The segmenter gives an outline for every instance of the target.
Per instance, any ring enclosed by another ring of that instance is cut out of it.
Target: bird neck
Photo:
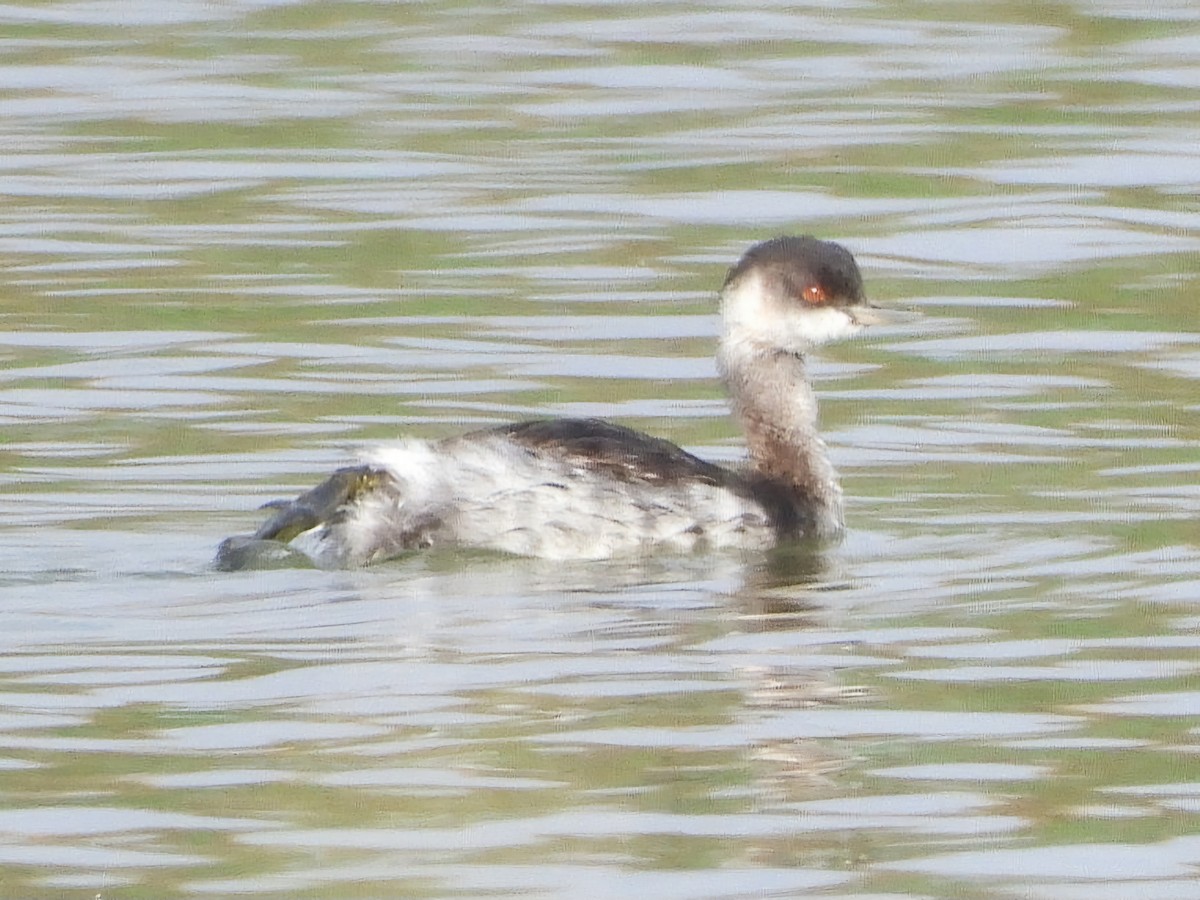
[[[750,483],[775,518],[780,531],[826,537],[837,534],[842,529],[842,497],[837,475],[818,430],[817,400],[806,378],[804,356],[761,344],[731,341],[726,337],[719,350],[718,361],[735,413],[743,425],[751,464]]]

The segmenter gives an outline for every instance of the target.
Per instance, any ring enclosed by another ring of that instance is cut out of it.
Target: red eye
[[[818,284],[810,284],[804,288],[802,295],[805,302],[811,305],[821,305],[826,303],[829,299],[823,287]]]

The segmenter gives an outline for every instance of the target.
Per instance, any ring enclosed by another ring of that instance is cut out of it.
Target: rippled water
[[[0,882],[5,896],[503,897],[1199,899],[1200,574],[1197,278],[1200,273],[1200,15],[1192,2],[1021,4],[778,3],[428,4],[77,2],[0,5],[0,267]],[[846,544],[821,556],[794,552],[559,565],[484,556],[425,555],[354,573],[295,569],[220,575],[209,564],[219,539],[257,523],[260,503],[310,486],[356,443],[547,414],[605,415],[655,431],[714,459],[737,459],[742,447],[712,376],[713,289],[746,244],[786,230],[840,239],[857,253],[875,300],[923,315],[826,352],[815,366],[823,419],[850,501]]]

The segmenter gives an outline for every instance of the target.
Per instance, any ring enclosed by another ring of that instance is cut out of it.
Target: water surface
[[[0,733],[0,879],[7,895],[93,898],[459,896],[962,898],[1197,898],[1200,662],[1196,285],[1200,244],[1200,17],[1189,3],[1066,2],[1038,14],[1025,4],[772,3],[432,4],[82,2],[1,6],[0,122],[7,149],[0,169]],[[257,522],[260,503],[309,487],[360,443],[545,415],[602,415],[654,431],[714,460],[737,460],[742,447],[713,376],[714,287],[747,244],[786,230],[840,239],[858,254],[874,298],[922,316],[827,351],[813,364],[825,428],[849,498],[847,541],[835,550],[568,564],[439,553],[349,573],[296,568],[222,575],[210,567],[216,542]]]

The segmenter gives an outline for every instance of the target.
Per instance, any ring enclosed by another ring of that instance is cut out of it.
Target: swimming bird
[[[357,465],[337,470],[326,481],[289,502],[276,504],[272,516],[252,535],[228,538],[218,552],[217,567],[230,570],[247,566],[265,549],[290,542],[322,567],[356,567],[432,547],[475,548],[549,559],[603,558],[657,550],[682,551],[732,547],[764,549],[784,541],[838,539],[843,529],[842,489],[818,429],[816,397],[806,377],[806,355],[814,348],[880,321],[880,311],[867,301],[860,271],[852,254],[839,244],[807,236],[783,236],[752,245],[729,270],[720,292],[721,331],[717,353],[718,369],[746,436],[748,463],[734,468],[709,463],[665,440],[601,419],[548,419],[501,425],[438,440],[408,438],[364,450]]]

